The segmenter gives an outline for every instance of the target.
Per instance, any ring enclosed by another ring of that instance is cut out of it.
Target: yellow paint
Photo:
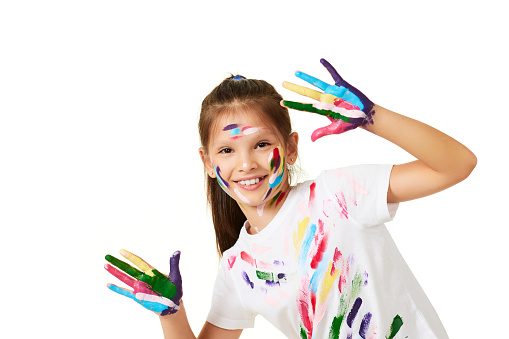
[[[283,82],[283,87],[296,93],[316,100],[320,100],[322,93],[306,87],[287,82]]]
[[[307,217],[300,222],[299,222],[297,230],[294,231],[293,242],[294,242],[294,246],[296,250],[296,258],[298,258],[299,249],[302,243],[308,223],[309,223],[310,219],[311,218]]]
[[[152,271],[152,267],[145,262],[144,260],[128,251],[122,249],[120,252],[124,257],[130,261],[146,274],[154,277],[154,273]]]
[[[336,279],[339,274],[339,270],[335,269],[333,274],[331,276],[332,267],[333,263],[331,262],[329,266],[324,275],[326,275],[325,276],[321,283],[319,290],[319,304],[323,304],[325,301]]]

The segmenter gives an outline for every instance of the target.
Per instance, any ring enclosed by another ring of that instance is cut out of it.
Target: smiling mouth
[[[233,181],[237,184],[237,185],[243,189],[248,190],[254,190],[261,186],[261,185],[267,176],[266,175],[260,177],[248,180]]]

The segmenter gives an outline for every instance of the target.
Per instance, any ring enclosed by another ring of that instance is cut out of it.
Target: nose
[[[257,168],[257,162],[254,156],[249,153],[245,153],[240,159],[239,164],[239,169],[242,171],[247,172]]]

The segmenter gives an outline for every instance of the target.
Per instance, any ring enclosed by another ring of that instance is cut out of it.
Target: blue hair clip
[[[240,80],[244,79],[244,78],[240,76],[236,76],[232,78],[234,79],[232,80]]]

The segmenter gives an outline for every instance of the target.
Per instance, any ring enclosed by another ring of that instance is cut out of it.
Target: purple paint
[[[280,283],[279,282],[275,282],[267,280],[265,280],[265,283],[266,285],[271,287],[280,286]]]
[[[360,307],[362,303],[362,300],[359,296],[355,301],[353,306],[347,318],[347,324],[351,329],[352,325],[353,321],[354,321]]]
[[[373,315],[369,312],[365,314],[362,320],[359,331],[359,336],[360,334],[361,338],[366,339],[366,334],[370,324],[370,321],[372,316]]]
[[[240,126],[237,124],[230,124],[223,128],[223,131],[225,131],[237,128]]]
[[[363,286],[367,286],[368,282],[368,273],[365,271],[363,275],[364,279]]]
[[[249,279],[249,277],[245,271],[242,271],[242,276],[244,280],[251,289],[255,288],[254,287],[254,283]]]
[[[182,282],[181,275],[179,269],[180,251],[176,251],[172,256],[170,259],[170,267],[169,280],[176,286],[181,288],[176,288],[176,292],[175,296],[170,299],[178,306],[183,295],[181,285],[182,287]]]

